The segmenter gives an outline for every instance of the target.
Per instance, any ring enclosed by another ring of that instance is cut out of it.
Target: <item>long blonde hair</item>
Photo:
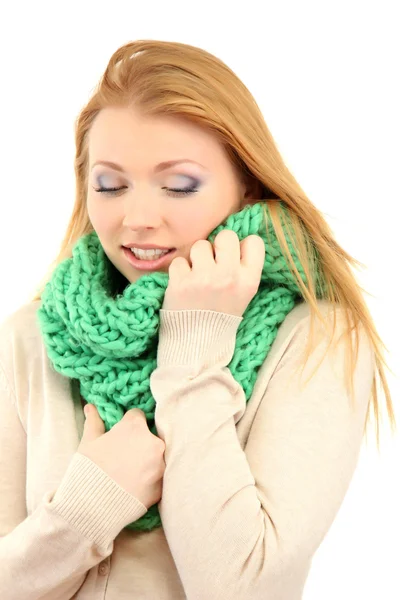
[[[386,348],[378,334],[358,283],[350,267],[364,266],[339,246],[323,216],[311,202],[284,163],[260,110],[250,92],[230,68],[217,58],[204,50],[187,44],[150,40],[140,40],[123,45],[111,57],[105,71],[88,102],[78,115],[75,126],[76,153],[75,158],[76,190],[75,204],[59,253],[32,301],[40,300],[45,284],[54,268],[63,260],[72,256],[72,249],[78,238],[94,230],[87,214],[86,199],[88,180],[88,136],[91,126],[99,111],[106,107],[139,108],[146,115],[177,115],[206,128],[215,135],[223,145],[234,166],[243,177],[254,182],[270,210],[271,220],[283,253],[298,283],[304,300],[309,303],[311,314],[310,328],[312,332],[315,315],[327,326],[317,304],[317,295],[311,274],[315,267],[311,256],[318,256],[319,264],[326,287],[326,300],[345,309],[347,329],[344,333],[347,341],[346,380],[353,392],[353,376],[356,358],[352,350],[352,330],[356,331],[356,355],[358,351],[358,323],[364,328],[373,348],[375,360],[375,369],[365,428],[373,406],[375,418],[377,444],[379,449],[379,430],[378,375],[383,389],[392,431],[396,428],[393,406],[385,373],[386,363],[382,354]],[[292,240],[304,269],[308,284],[304,284],[297,270],[286,242],[281,220],[286,226],[289,217],[294,236]],[[305,352],[305,362],[312,349],[312,336]],[[335,317],[330,340],[332,344],[336,321]],[[286,217],[280,209],[282,202],[286,210]]]

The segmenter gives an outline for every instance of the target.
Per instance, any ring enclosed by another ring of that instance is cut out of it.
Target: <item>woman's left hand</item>
[[[216,311],[238,316],[242,316],[251,300],[256,294],[258,290],[265,258],[265,247],[262,238],[257,235],[250,235],[240,242],[236,233],[231,230],[221,230],[214,239],[214,246],[207,240],[198,240],[192,246],[190,252],[191,268],[185,257],[176,257],[171,263],[169,269],[169,282],[165,294],[162,309],[167,310],[180,310],[199,309]]]

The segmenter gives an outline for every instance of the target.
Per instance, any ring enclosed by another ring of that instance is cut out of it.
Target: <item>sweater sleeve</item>
[[[164,311],[162,315],[157,369],[151,374],[151,388],[156,401],[155,419],[159,435],[166,443],[163,495],[159,507],[166,536],[188,599],[275,600],[299,596],[299,581],[303,586],[313,556],[329,529],[341,505],[355,469],[362,441],[374,369],[373,350],[364,331],[360,329],[360,343],[354,378],[354,407],[346,388],[344,376],[345,342],[337,340],[344,328],[344,317],[337,318],[336,345],[324,358],[328,339],[316,322],[317,342],[302,375],[298,370],[307,339],[310,316],[299,321],[263,395],[243,451],[239,442],[235,425],[244,413],[246,404],[244,392],[227,367],[233,355],[237,324],[222,313]],[[191,350],[201,339],[208,340],[203,352]],[[224,344],[226,349],[225,355],[220,351]]]
[[[145,506],[111,479],[88,458],[79,453],[75,453],[57,490],[47,491],[39,505],[31,514],[27,515],[25,496],[26,472],[26,434],[19,417],[13,394],[0,363],[0,565],[0,598],[7,600],[69,600],[81,586],[89,570],[112,553],[113,541],[123,527],[141,517],[147,510]]]

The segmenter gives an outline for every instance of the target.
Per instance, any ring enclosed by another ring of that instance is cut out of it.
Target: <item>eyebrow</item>
[[[167,169],[178,164],[186,162],[196,164],[205,169],[205,167],[199,163],[193,160],[184,158],[184,159],[173,160],[169,161],[161,162],[155,167],[154,172],[158,173],[159,172]],[[109,167],[117,171],[121,172],[125,172],[122,166],[116,163],[108,161],[95,161],[91,167],[91,171],[97,165],[101,165]]]

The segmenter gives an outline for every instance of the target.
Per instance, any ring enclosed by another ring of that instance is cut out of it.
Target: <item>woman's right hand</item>
[[[88,404],[89,409],[85,421],[82,439],[77,451],[86,456],[94,462],[123,488],[139,500],[148,508],[160,501],[162,494],[162,484],[165,468],[164,454],[165,444],[160,438],[151,433],[148,427],[146,417],[143,411],[137,408],[127,411],[121,420],[117,423],[106,434],[104,423],[94,405]]]

